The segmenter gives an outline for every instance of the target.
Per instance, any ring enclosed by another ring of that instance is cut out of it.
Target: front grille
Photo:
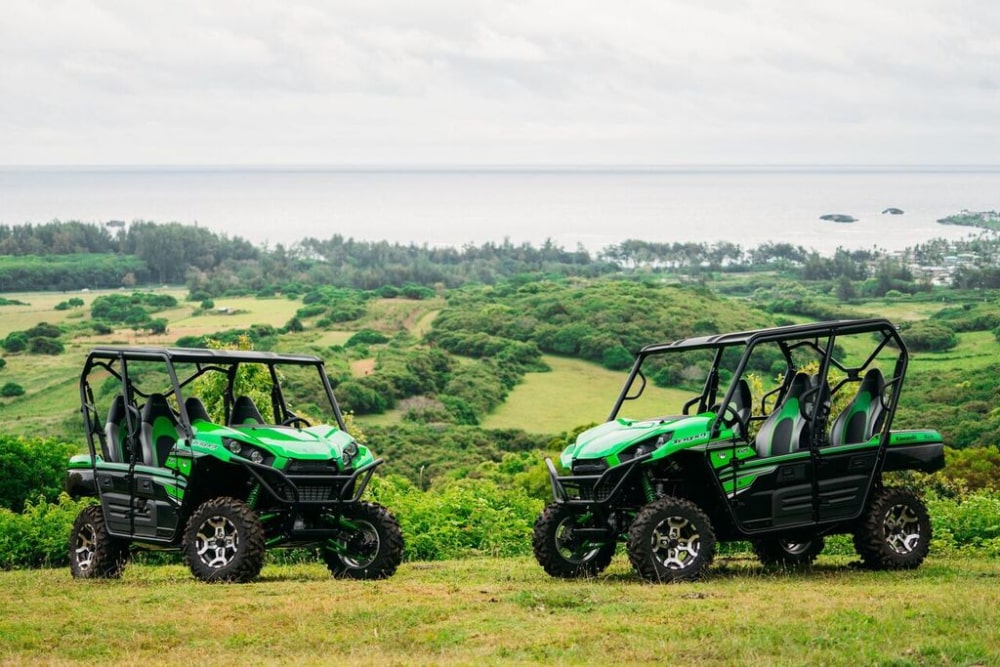
[[[298,485],[299,501],[314,502],[330,500],[336,498],[334,486],[330,484],[311,484],[307,485]]]
[[[608,467],[607,463],[603,460],[582,460],[572,462],[572,471],[574,475],[599,475],[606,471]]]
[[[330,459],[326,460],[294,460],[289,463],[285,472],[288,474],[337,474],[338,470],[334,460]]]

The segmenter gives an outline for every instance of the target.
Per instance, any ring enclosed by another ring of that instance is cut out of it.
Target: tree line
[[[469,283],[492,284],[522,276],[593,277],[622,272],[681,273],[697,277],[717,272],[779,271],[799,280],[827,281],[842,301],[857,296],[881,296],[890,289],[910,294],[929,288],[907,270],[908,263],[939,264],[948,254],[964,252],[983,258],[981,262],[956,272],[956,287],[994,287],[1000,284],[1000,273],[991,264],[1000,243],[990,236],[964,242],[933,241],[910,249],[903,257],[893,257],[878,249],[860,250],[837,249],[830,257],[791,243],[765,243],[750,249],[729,240],[712,243],[665,243],[630,239],[593,253],[580,246],[570,251],[549,240],[539,246],[509,241],[449,247],[358,240],[335,234],[326,239],[310,237],[288,244],[259,247],[241,237],[219,234],[193,224],[141,222],[112,226],[93,223],[55,221],[41,224],[0,225],[0,290],[12,291],[131,287],[147,284],[182,284],[205,297],[255,293],[265,290],[304,293],[310,286],[323,285],[369,290],[406,285],[457,287]]]

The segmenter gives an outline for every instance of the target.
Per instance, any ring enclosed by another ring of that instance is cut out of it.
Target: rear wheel
[[[647,581],[663,583],[697,579],[703,576],[714,557],[716,540],[710,521],[703,511],[690,501],[667,496],[652,502],[640,510],[630,528],[628,542],[628,554],[633,567]]]
[[[928,553],[931,537],[931,525],[926,506],[912,490],[898,487],[886,487],[875,492],[854,536],[854,545],[866,567],[879,570],[894,569],[911,569],[920,565]]]
[[[823,536],[810,536],[808,537],[789,537],[765,538],[753,541],[752,545],[755,553],[762,564],[766,566],[777,566],[792,567],[810,565],[822,551],[825,545]]]
[[[75,520],[70,534],[69,547],[69,558],[71,574],[74,578],[116,578],[120,576],[128,560],[128,542],[110,536],[105,523],[102,508],[98,505],[92,505],[81,511]]]
[[[241,583],[251,581],[257,577],[263,565],[265,547],[263,527],[257,515],[242,501],[229,497],[219,497],[207,501],[198,507],[189,519],[183,538],[182,550],[193,575],[202,581],[211,582],[221,581]]]
[[[344,531],[341,539],[329,540],[322,550],[323,558],[332,575],[339,578],[370,579],[384,579],[393,575],[401,562],[404,548],[402,532],[396,519],[384,506],[369,502],[359,502],[346,509],[340,520],[340,526]]]
[[[538,562],[550,576],[568,578],[594,576],[608,567],[614,555],[617,545],[616,540],[610,537],[605,540],[596,540],[592,537],[581,536],[576,532],[581,526],[581,514],[573,511],[564,503],[552,503],[545,508],[536,521],[533,532],[533,551]]]

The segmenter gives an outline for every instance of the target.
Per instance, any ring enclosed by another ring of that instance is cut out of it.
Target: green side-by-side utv
[[[823,549],[825,535],[851,534],[862,564],[873,569],[914,568],[926,558],[932,531],[925,505],[911,489],[883,483],[886,472],[913,470],[932,472],[944,466],[942,436],[931,430],[892,430],[908,362],[907,349],[895,326],[882,318],[805,324],[698,337],[642,348],[606,423],[582,432],[560,457],[561,471],[547,458],[554,499],[540,515],[533,530],[533,553],[546,572],[557,577],[593,576],[608,566],[619,542],[624,542],[632,565],[642,578],[657,583],[702,577],[713,560],[717,542],[749,541],[765,565],[810,564]]]
[[[121,573],[133,548],[180,549],[194,576],[205,581],[250,581],[258,576],[268,547],[315,547],[334,576],[369,579],[391,577],[402,559],[403,539],[397,521],[385,507],[360,499],[380,461],[348,433],[322,361],[316,357],[254,351],[110,347],[91,350],[80,377],[80,392],[89,453],[70,459],[66,488],[72,496],[94,496],[100,501],[79,513],[70,535],[69,554],[72,575],[81,578],[116,577]]]

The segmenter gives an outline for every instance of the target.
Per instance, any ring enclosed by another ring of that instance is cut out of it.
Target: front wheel
[[[866,512],[862,516],[854,538],[855,548],[866,567],[877,570],[900,569],[912,569],[920,565],[928,553],[931,537],[931,525],[926,506],[912,490],[898,487],[886,487],[875,492]]]
[[[647,581],[663,583],[698,579],[702,577],[714,558],[716,539],[709,519],[698,506],[687,500],[666,496],[656,500],[641,509],[630,527],[627,546],[629,558],[636,571]]]
[[[823,550],[825,543],[822,536],[809,536],[807,537],[791,537],[765,538],[753,541],[752,545],[755,553],[762,564],[766,566],[793,567],[810,565]]]
[[[338,578],[369,579],[384,579],[393,575],[402,560],[404,547],[402,532],[396,519],[384,506],[370,502],[359,502],[345,510],[339,521],[343,533],[341,538],[329,540],[322,550],[322,556],[332,575]]]
[[[608,567],[614,555],[617,545],[612,535],[602,540],[580,535],[577,530],[583,528],[580,513],[572,511],[568,506],[562,503],[552,503],[545,508],[536,521],[533,532],[532,544],[536,560],[550,576],[565,578],[595,576]]]
[[[182,548],[185,559],[193,575],[202,581],[211,582],[221,581],[241,583],[251,581],[257,577],[263,565],[265,546],[263,527],[257,515],[243,501],[229,497],[219,497],[207,501],[200,505],[190,517],[183,538]]]
[[[73,578],[116,578],[120,576],[128,560],[128,544],[123,540],[110,536],[105,523],[102,508],[98,505],[91,505],[80,512],[74,522],[69,538],[69,558],[71,574]]]

